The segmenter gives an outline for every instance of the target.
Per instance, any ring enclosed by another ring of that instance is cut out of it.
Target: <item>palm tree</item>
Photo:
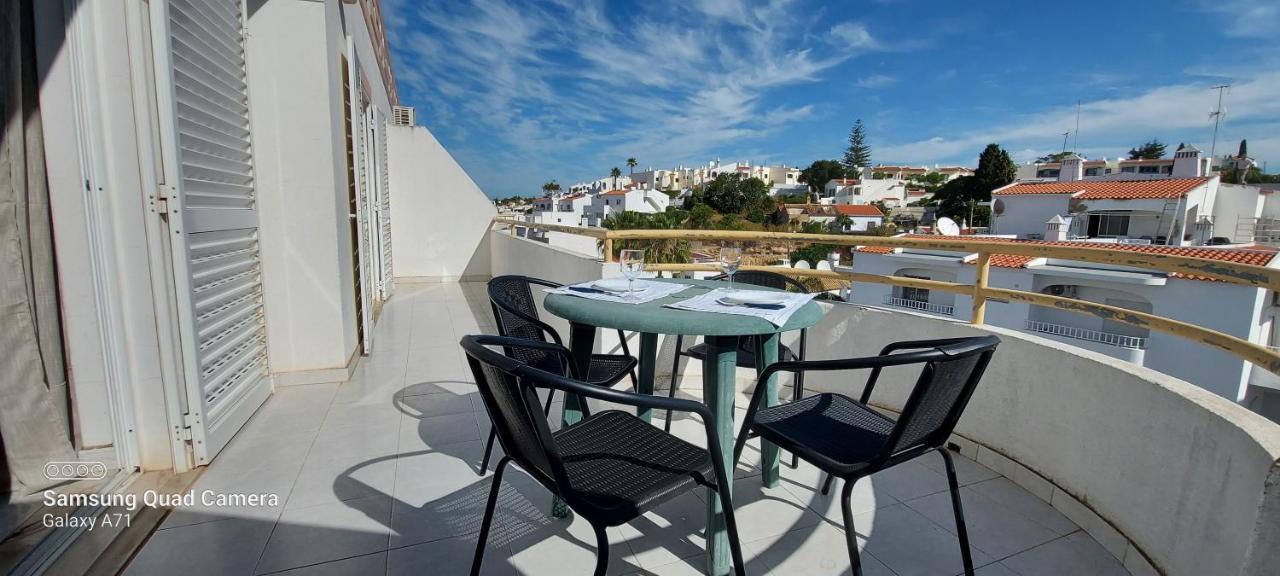
[[[621,176],[621,170],[617,167],[613,167],[610,172],[610,175],[613,179],[613,189],[617,189],[617,178]]]
[[[631,157],[626,160],[626,164],[628,165],[630,174],[633,176],[634,172],[634,168],[638,165],[637,158]]]
[[[646,251],[645,260],[652,263],[688,263],[693,262],[689,240],[673,239],[655,240],[617,240],[612,243],[615,258],[622,249],[641,249]],[[602,224],[604,228],[612,230],[641,229],[679,229],[686,216],[683,211],[674,210],[663,213],[648,214],[631,211],[612,214],[605,218]],[[603,250],[603,240],[598,240],[597,248]]]

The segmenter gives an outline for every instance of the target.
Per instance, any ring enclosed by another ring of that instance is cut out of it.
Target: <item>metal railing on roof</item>
[[[886,295],[883,300],[883,303],[890,306],[927,312],[941,315],[952,316],[955,308],[951,305],[933,304],[929,302],[897,297],[890,295]]]
[[[1142,268],[1169,273],[1177,273],[1280,292],[1280,269],[1184,255],[1135,251],[1095,246],[1070,246],[988,240],[951,236],[932,238],[917,238],[750,231],[700,230],[614,230],[579,228],[533,224],[507,218],[494,218],[495,224],[550,230],[601,238],[605,263],[613,261],[613,242],[623,240],[683,240],[836,245],[841,246],[874,246],[923,249],[977,254],[975,282],[971,284],[842,271],[746,266],[742,269],[761,269],[795,276],[911,287],[970,295],[972,299],[971,324],[984,325],[987,300],[1034,304],[1159,331],[1216,347],[1280,375],[1280,353],[1260,344],[1214,330],[1165,317],[1108,305],[1026,291],[993,287],[988,284],[991,255],[1002,254],[1049,258]],[[716,267],[703,264],[654,264],[647,268],[657,271],[716,271]]]
[[[1105,344],[1121,348],[1146,350],[1147,338],[1124,335],[1040,321],[1028,320],[1025,327],[1029,331],[1053,335],[1080,340]]]

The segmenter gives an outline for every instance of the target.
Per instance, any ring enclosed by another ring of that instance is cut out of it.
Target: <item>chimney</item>
[[[1174,159],[1174,164],[1172,172],[1172,177],[1177,178],[1193,178],[1205,176],[1206,172],[1202,159],[1202,152],[1194,146],[1187,145],[1183,148],[1175,152]]]
[[[1046,227],[1044,236],[1044,240],[1049,241],[1063,241],[1067,240],[1067,222],[1059,215],[1056,214],[1046,222]]]
[[[1058,180],[1063,182],[1070,181],[1078,181],[1083,179],[1083,158],[1075,154],[1070,154],[1062,158],[1060,165],[1060,170]]]

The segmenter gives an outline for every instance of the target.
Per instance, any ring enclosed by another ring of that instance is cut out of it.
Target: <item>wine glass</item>
[[[722,271],[728,276],[729,282],[728,291],[734,291],[733,279],[742,261],[742,253],[740,248],[736,247],[722,247],[719,253],[719,260]]]
[[[644,271],[644,260],[645,250],[625,249],[621,251],[619,260],[622,272],[628,280],[628,288],[627,299],[634,299],[634,280]]]

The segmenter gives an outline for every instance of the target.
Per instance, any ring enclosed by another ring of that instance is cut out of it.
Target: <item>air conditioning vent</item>
[[[401,126],[415,126],[415,110],[413,107],[403,106],[393,106],[393,124]]]

